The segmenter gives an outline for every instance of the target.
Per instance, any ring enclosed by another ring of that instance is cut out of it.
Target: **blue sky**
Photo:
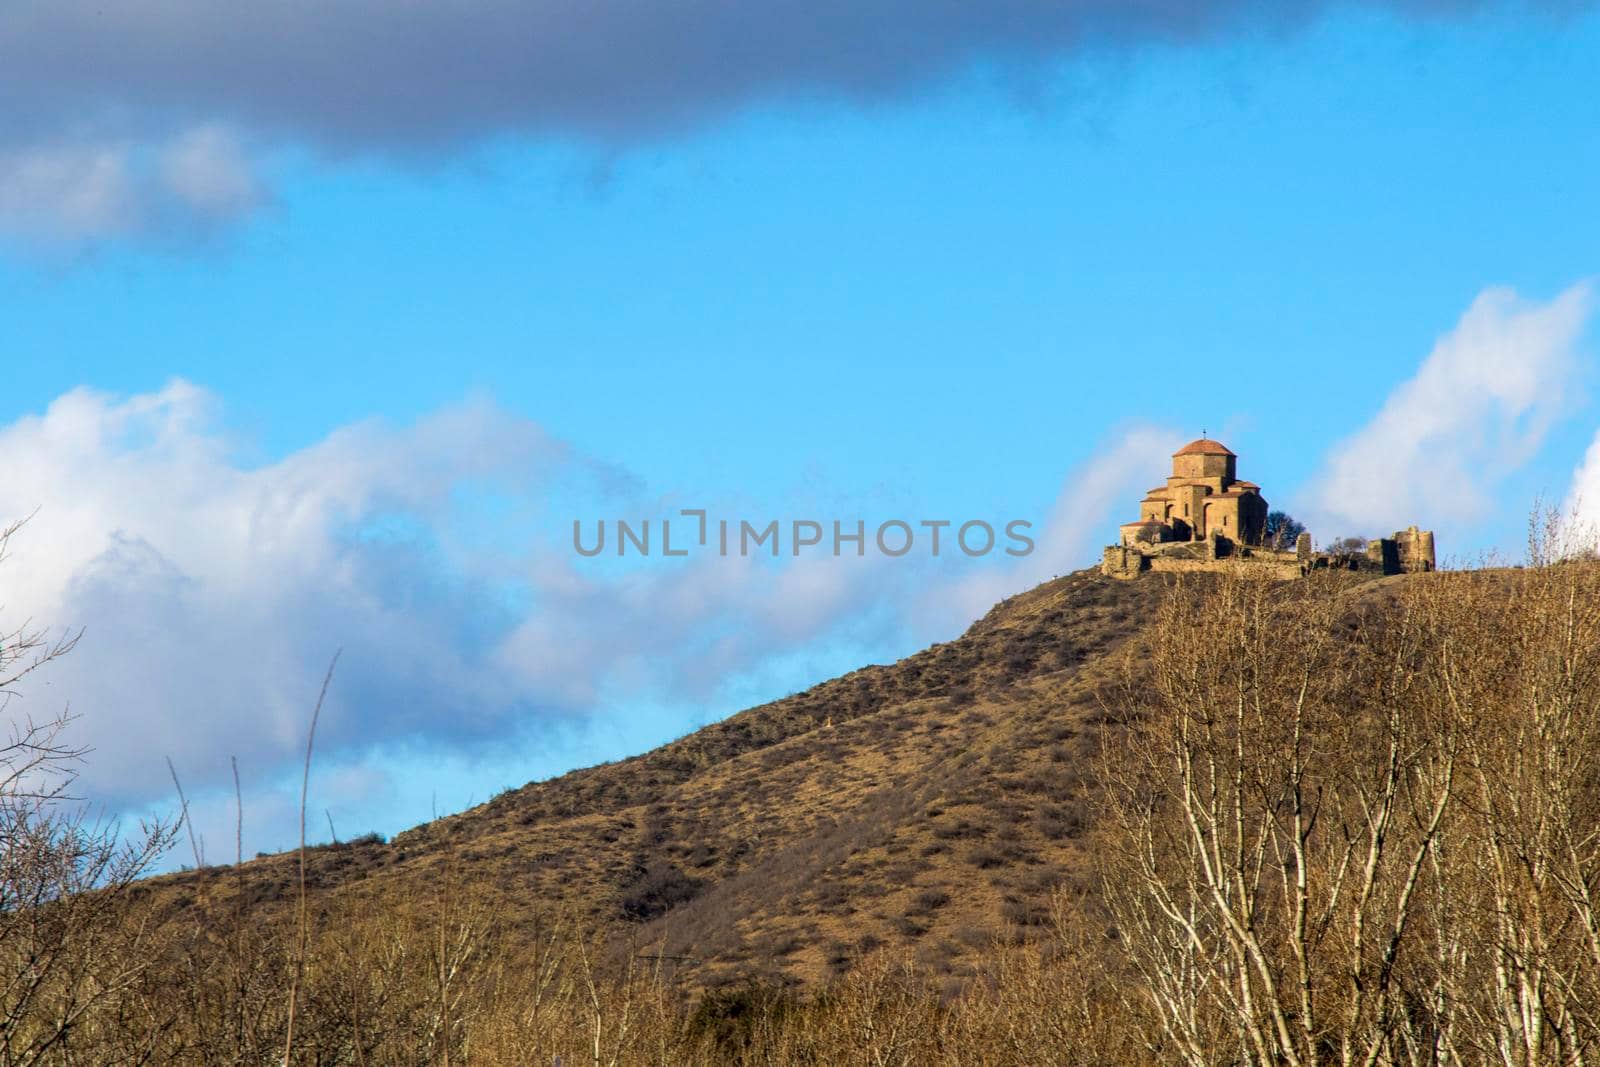
[[[776,73],[692,91],[667,78],[660,113],[573,82],[585,107],[442,97],[437,124],[321,120],[316,110],[231,106],[225,79],[156,85],[135,66],[95,96],[68,70],[38,71],[37,98],[87,131],[69,143],[0,125],[0,346],[8,367],[0,424],[20,473],[0,481],[9,513],[40,512],[15,542],[4,576],[11,610],[90,631],[30,701],[71,699],[91,756],[84,791],[118,811],[168,803],[164,754],[174,756],[214,842],[229,838],[228,755],[238,754],[251,782],[247,845],[274,849],[290,842],[295,745],[328,655],[345,646],[314,791],[344,832],[400,828],[535,777],[638,751],[748,704],[951,636],[1000,595],[1096,557],[1176,439],[1221,436],[1273,504],[1320,518],[1317,535],[1378,534],[1394,515],[1438,528],[1444,554],[1518,549],[1529,506],[1595,480],[1594,342],[1586,280],[1600,272],[1600,14],[1492,3],[1466,12],[1335,5],[1270,25],[1223,3],[1216,26],[930,45],[927,54],[822,70],[774,52]],[[751,565],[575,559],[572,517],[653,517],[696,505],[754,518],[1026,518],[1048,532],[1040,558],[1020,568],[989,558]]]

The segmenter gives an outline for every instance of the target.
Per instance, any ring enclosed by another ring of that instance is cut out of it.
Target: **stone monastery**
[[[1434,534],[1414,527],[1368,543],[1365,552],[1314,553],[1310,535],[1302,532],[1292,546],[1267,534],[1268,505],[1257,484],[1237,478],[1235,453],[1219,442],[1202,436],[1172,455],[1172,471],[1163,484],[1148,490],[1140,504],[1138,519],[1120,526],[1120,544],[1105,548],[1101,570],[1112,577],[1131,578],[1146,570],[1191,570],[1212,566],[1227,558],[1250,558],[1275,567],[1283,578],[1297,577],[1322,566],[1374,571],[1390,574],[1435,569]]]
[[[1164,484],[1148,491],[1140,506],[1140,520],[1121,526],[1123,544],[1138,540],[1159,542],[1203,540],[1213,532],[1243,544],[1256,545],[1262,543],[1268,507],[1255,483],[1236,479],[1236,454],[1217,441],[1202,438],[1187,444],[1173,455],[1172,473]]]

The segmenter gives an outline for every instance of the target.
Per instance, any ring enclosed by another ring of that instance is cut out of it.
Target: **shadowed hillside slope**
[[[291,855],[140,883],[95,877],[100,892],[54,895],[61,864],[21,862],[9,877],[36,904],[0,914],[0,962],[16,979],[1,1040],[51,1055],[7,1062],[796,1064],[1185,1064],[1591,1062],[1600,1031],[1600,563],[1533,536],[1527,566],[1372,579],[1326,570],[1292,582],[1250,565],[1116,583],[1080,572],[1003,603],[956,641],[744,713],[644,756],[529,786],[397,838],[313,849],[305,895]],[[80,864],[77,830],[42,827],[45,856]]]
[[[750,975],[785,981],[819,980],[879,947],[908,948],[935,971],[957,979],[995,939],[1017,940],[1043,922],[1053,890],[1089,891],[1093,881],[1081,840],[1091,817],[1087,785],[1103,728],[1100,692],[1117,681],[1120,650],[1153,614],[1168,584],[1160,575],[1125,583],[1082,570],[1000,603],[962,636],[890,665],[868,667],[730,717],[644,755],[507,791],[482,806],[401,833],[388,843],[370,840],[311,849],[307,880],[317,900],[349,896],[372,904],[431,891],[448,874],[499,896],[504,918],[530,923],[556,905],[569,906],[673,963],[690,981],[713,983]],[[149,887],[171,908],[234,906],[241,886],[246,908],[272,913],[292,899],[297,876],[296,856],[287,852],[245,863],[242,873],[221,867],[153,880]]]

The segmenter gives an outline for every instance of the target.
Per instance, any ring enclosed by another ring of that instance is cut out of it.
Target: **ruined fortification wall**
[[[1154,557],[1149,562],[1150,570],[1160,572],[1193,572],[1215,570],[1224,564],[1214,561],[1159,557]],[[1239,565],[1263,568],[1280,581],[1302,577],[1302,569],[1296,561],[1258,558],[1252,556],[1248,558],[1239,557]]]
[[[1430,572],[1436,569],[1436,562],[1433,531],[1420,530],[1414,525],[1405,530],[1396,532],[1392,537],[1370,541],[1367,550],[1367,558],[1374,563],[1381,566],[1385,574],[1414,573]]]
[[[1276,578],[1289,579],[1301,576],[1306,568],[1296,553],[1236,545],[1224,538],[1210,537],[1203,541],[1143,546],[1128,545],[1108,546],[1103,551],[1101,570],[1105,576],[1126,580],[1148,571],[1173,573],[1212,570],[1238,560],[1248,565],[1268,568]]]
[[[1125,580],[1135,577],[1145,569],[1146,557],[1137,549],[1126,545],[1108,546],[1104,549],[1101,570],[1104,575]]]
[[[1436,569],[1436,563],[1433,531],[1421,531],[1415,526],[1411,526],[1405,531],[1399,531],[1394,534],[1400,566],[1407,573],[1432,571]]]

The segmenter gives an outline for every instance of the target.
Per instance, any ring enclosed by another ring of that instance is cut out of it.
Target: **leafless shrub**
[[[429,829],[444,846],[400,888],[357,882],[317,894],[312,864],[348,860],[364,845],[304,853],[308,893],[299,898],[286,856],[265,887],[218,873],[158,914],[132,879],[149,857],[73,813],[64,720],[15,728],[0,805],[6,848],[0,888],[0,982],[6,982],[0,1064],[687,1064],[1357,1064],[1588,1064],[1600,1048],[1600,565],[1565,547],[1564,531],[1539,524],[1525,569],[1439,573],[1366,588],[1326,571],[1305,582],[1271,582],[1249,570],[1178,583],[1081,746],[1102,762],[1095,780],[1076,777],[1088,759],[1049,763],[1053,709],[1018,710],[1036,752],[1007,751],[993,735],[944,762],[936,784],[880,786],[853,817],[817,831],[800,852],[744,855],[742,868],[647,922],[594,926],[558,907],[514,926],[503,888],[477,883],[452,841],[486,852],[501,846]],[[863,685],[940,691],[960,675],[949,654],[929,655],[919,683],[869,673],[832,688],[815,716],[747,723],[606,784],[541,795],[549,810],[612,811],[600,825],[637,850],[641,907],[654,907],[702,836],[653,789],[731,752],[782,748]],[[725,920],[732,901],[779,888],[795,905],[793,922],[742,931]],[[710,991],[684,975],[709,958],[769,972],[769,980]],[[803,991],[780,984],[772,957],[806,955],[835,977]],[[953,854],[937,887],[898,851],[925,852],[921,830]],[[805,913],[818,903],[892,927],[829,928]],[[1040,789],[1038,767],[1060,771],[1062,793]],[[1056,857],[1032,853],[1056,836],[1074,843]],[[1104,818],[1089,821],[1077,805],[1099,796]],[[277,893],[307,909],[259,907]]]
[[[1410,581],[1390,605],[1367,609],[1312,582],[1278,584],[1243,568],[1203,594],[1173,597],[1157,621],[1138,731],[1107,762],[1108,808],[1115,821],[1115,863],[1105,887],[1128,963],[1138,972],[1145,1039],[1186,1063],[1288,1063],[1585,1062],[1600,1039],[1600,916],[1591,905],[1600,882],[1600,807],[1600,567],[1541,565],[1518,571],[1444,573]]]

